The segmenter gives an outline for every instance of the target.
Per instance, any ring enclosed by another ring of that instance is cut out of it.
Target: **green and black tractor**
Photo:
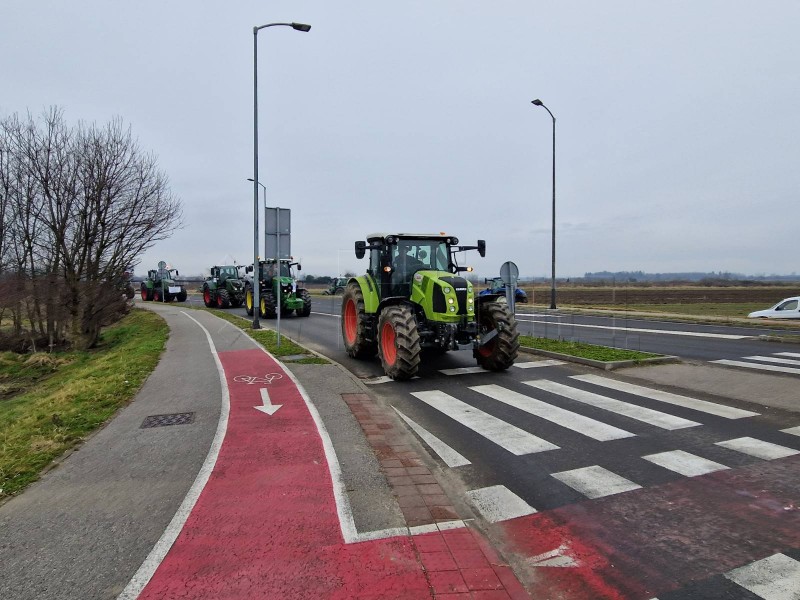
[[[360,358],[379,356],[386,375],[397,380],[410,379],[417,373],[423,350],[439,353],[471,347],[479,365],[487,370],[498,371],[509,368],[517,357],[519,344],[516,318],[498,295],[477,296],[470,281],[459,274],[473,269],[456,263],[456,253],[475,249],[485,257],[485,241],[479,240],[477,246],[460,246],[457,237],[441,234],[376,233],[368,236],[366,241],[355,241],[355,254],[360,260],[369,249],[369,264],[366,274],[349,280],[343,296],[341,325],[345,349],[350,356]]]
[[[175,269],[170,269],[165,261],[159,261],[157,269],[149,270],[147,279],[141,283],[141,299],[145,301],[168,302],[175,300],[182,302],[186,301],[187,295],[185,286],[176,280],[180,273]]]
[[[259,262],[259,292],[260,316],[269,319],[276,318],[278,309],[278,297],[280,297],[280,316],[288,316],[294,311],[298,317],[308,317],[311,312],[311,296],[306,289],[299,287],[293,272],[293,267],[301,271],[301,265],[288,259],[269,259]],[[244,302],[248,316],[252,316],[254,312],[254,307],[252,283],[252,275],[245,275],[245,281]],[[245,272],[252,273],[253,267],[248,265]]]
[[[348,281],[348,277],[338,277],[332,279],[327,289],[323,291],[323,295],[335,295],[339,296],[343,295],[345,289]]]
[[[238,308],[244,303],[245,293],[245,283],[241,276],[240,270],[244,267],[233,265],[215,266],[210,268],[210,276],[204,281],[202,290],[205,307],[215,307],[223,309],[229,307]]]

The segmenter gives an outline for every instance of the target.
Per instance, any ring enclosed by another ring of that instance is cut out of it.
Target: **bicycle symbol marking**
[[[241,375],[234,377],[234,381],[247,384],[247,385],[260,384],[271,384],[274,380],[283,378],[281,373],[268,373],[262,377],[257,376]]]

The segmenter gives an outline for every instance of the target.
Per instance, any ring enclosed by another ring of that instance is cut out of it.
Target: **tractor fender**
[[[378,289],[376,284],[370,275],[361,275],[361,276],[350,278],[348,281],[348,285],[351,283],[355,283],[359,285],[364,299],[364,309],[366,314],[375,314],[378,312],[380,301],[378,293]]]
[[[411,301],[407,298],[403,296],[396,296],[394,297],[389,297],[382,300],[379,304],[377,308],[377,313],[379,314],[389,306],[401,305],[405,305],[409,306],[412,310],[412,312],[416,313],[416,309],[418,305]]]
[[[217,289],[217,282],[212,279],[210,279],[205,281],[205,285],[211,290],[213,291]]]

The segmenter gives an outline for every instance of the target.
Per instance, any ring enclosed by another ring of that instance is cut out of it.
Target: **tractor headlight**
[[[457,309],[453,306],[450,306],[450,312],[455,312],[456,310]]]
[[[455,300],[453,298],[449,298],[448,301],[449,304],[453,305],[455,302]]]
[[[444,293],[447,294],[451,293],[451,288],[449,287],[444,287],[443,290]]]
[[[471,298],[468,298],[468,304],[473,304],[474,302],[473,298],[469,297]]]

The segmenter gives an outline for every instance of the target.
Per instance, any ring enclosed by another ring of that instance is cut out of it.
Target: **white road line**
[[[760,414],[744,410],[658,390],[594,375],[571,376],[573,379],[616,390],[637,395],[659,401],[730,419],[735,419],[754,416]]]
[[[498,485],[490,487],[467,491],[466,496],[475,507],[488,522],[494,523],[536,513],[537,511],[518,496],[502,485]]]
[[[779,553],[728,572],[723,576],[765,600],[800,600],[800,562],[783,554]]]
[[[447,369],[439,370],[439,372],[445,375],[451,376],[467,374],[478,373],[488,373],[492,372],[475,365],[474,367],[467,367]]]
[[[800,454],[800,450],[790,448],[767,442],[750,437],[743,437],[726,441],[717,442],[716,445],[759,458],[766,460],[772,460]]]
[[[752,336],[745,335],[712,333],[670,330],[650,329],[596,325],[569,323],[555,323],[552,321],[546,321],[531,319],[521,319],[518,315],[517,322],[539,323],[546,324],[550,326],[558,325],[571,328],[575,327],[618,331],[629,333],[644,333],[710,338],[736,340],[744,339]]]
[[[529,396],[495,385],[470,386],[470,389],[525,412],[556,424],[596,440],[605,441],[634,437],[635,434],[593,419],[544,402]]]
[[[432,407],[507,450],[515,455],[520,455],[558,449],[559,447],[467,404],[441,391],[435,391],[412,392],[411,395],[416,397]]]
[[[554,366],[566,364],[566,362],[564,361],[553,359],[548,359],[546,360],[532,361],[530,362],[514,363],[514,367],[523,369]]]
[[[754,360],[773,363],[800,366],[800,360],[786,358],[782,358],[767,356],[759,356],[757,355],[755,356],[742,357],[746,360]]]
[[[428,431],[411,419],[397,409],[393,407],[395,411],[417,434],[448,466],[452,468],[471,464],[471,462],[455,450],[433,434]]]
[[[790,428],[781,430],[782,432],[787,433],[793,435],[800,436],[800,426]]]
[[[781,356],[787,356],[791,357],[800,358],[800,353],[790,352],[779,352],[774,354]]]
[[[800,368],[796,368],[747,362],[735,360],[722,359],[720,360],[712,361],[712,363],[746,368],[757,370],[771,371],[776,372],[781,372],[793,374],[800,374]]]
[[[642,458],[648,461],[685,476],[689,477],[693,477],[721,470],[730,469],[727,466],[681,450],[675,450],[644,456]]]
[[[596,465],[589,467],[576,469],[552,474],[553,477],[561,481],[589,498],[593,499],[642,488],[640,486],[600,466]]]
[[[605,410],[667,430],[674,430],[702,425],[700,423],[618,400],[548,380],[523,381],[524,384],[546,391],[563,396],[579,402]]]

